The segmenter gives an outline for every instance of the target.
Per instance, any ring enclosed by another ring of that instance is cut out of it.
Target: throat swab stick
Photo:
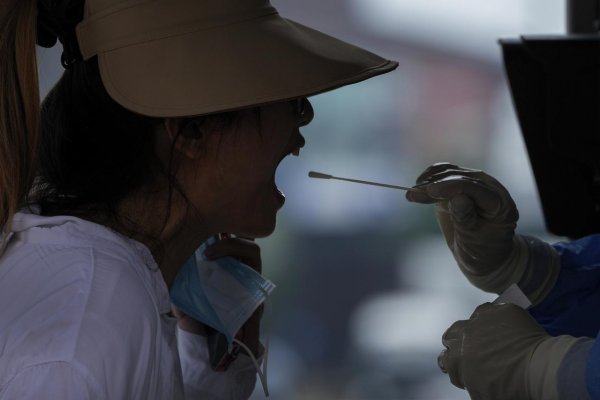
[[[363,184],[383,187],[402,190],[419,192],[423,189],[401,186],[381,183],[361,180],[353,179],[338,177],[327,174],[322,173],[313,171],[310,171],[308,176],[312,178],[325,179],[332,179],[345,181]]]

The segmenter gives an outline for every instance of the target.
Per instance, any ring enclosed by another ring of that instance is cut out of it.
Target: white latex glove
[[[443,335],[443,343],[446,348],[438,358],[438,363],[443,372],[447,372],[453,385],[466,389],[473,400],[558,400],[557,373],[563,359],[572,346],[581,339],[569,336],[550,337],[525,310],[511,304],[497,304],[485,303],[476,309],[469,320],[455,322]]]
[[[509,193],[497,180],[481,171],[460,167],[447,163],[438,163],[427,168],[417,179],[417,187],[422,188],[421,192],[409,191],[406,196],[409,201],[427,204],[435,203],[437,219],[447,243],[461,270],[471,283],[485,291],[500,293],[513,283],[519,283],[533,303],[537,303],[553,287],[558,271],[558,256],[549,245],[535,239],[514,235],[519,214],[515,204]],[[543,276],[531,276],[533,272],[527,270],[530,265],[530,255],[532,247],[540,255],[536,258],[543,264]]]

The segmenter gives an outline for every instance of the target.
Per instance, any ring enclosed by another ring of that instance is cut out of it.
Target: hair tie
[[[83,16],[84,0],[38,0],[37,33],[37,44],[46,48],[50,48],[54,46],[58,40],[63,46],[63,52],[61,56],[61,63],[65,69],[70,68],[73,64],[82,59],[75,31],[76,25],[82,20]]]

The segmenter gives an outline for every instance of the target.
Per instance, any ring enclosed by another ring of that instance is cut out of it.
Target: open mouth
[[[287,156],[291,155],[295,156],[299,156],[301,146],[297,146],[290,151],[286,153],[283,157],[281,157],[274,172],[272,180],[273,184],[274,191],[280,205],[282,207],[285,202],[285,195],[278,187],[275,181],[275,177],[277,169],[281,163]]]

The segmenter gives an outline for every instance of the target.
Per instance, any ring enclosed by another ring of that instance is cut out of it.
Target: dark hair
[[[37,77],[36,52],[35,46],[36,40],[35,28],[36,20],[36,0],[12,0],[0,6],[0,69],[0,228],[9,225],[15,212],[26,203],[27,195],[35,175],[39,109],[39,93]]]
[[[113,212],[117,204],[129,193],[148,183],[160,169],[154,151],[154,131],[160,120],[132,113],[115,103],[106,92],[101,82],[96,58],[85,62],[78,62],[68,69],[42,102],[41,113],[39,176],[36,185],[35,201],[40,205],[42,214],[75,214],[86,215],[91,213],[98,216]]]
[[[100,223],[116,223],[125,234],[140,233],[132,223],[116,212],[118,204],[129,195],[142,188],[162,190],[161,184],[165,182],[169,185],[166,192],[168,209],[163,222],[167,223],[174,189],[185,196],[175,179],[176,167],[172,162],[175,143],[179,136],[192,134],[199,129],[185,129],[191,126],[229,126],[237,120],[239,112],[229,112],[199,117],[185,118],[172,144],[170,161],[165,166],[155,153],[155,138],[157,127],[164,119],[145,116],[131,112],[114,101],[106,91],[102,83],[96,57],[86,61],[78,61],[67,70],[42,102],[39,156],[39,174],[36,181],[34,201],[40,206],[42,215],[68,214],[91,219]]]

